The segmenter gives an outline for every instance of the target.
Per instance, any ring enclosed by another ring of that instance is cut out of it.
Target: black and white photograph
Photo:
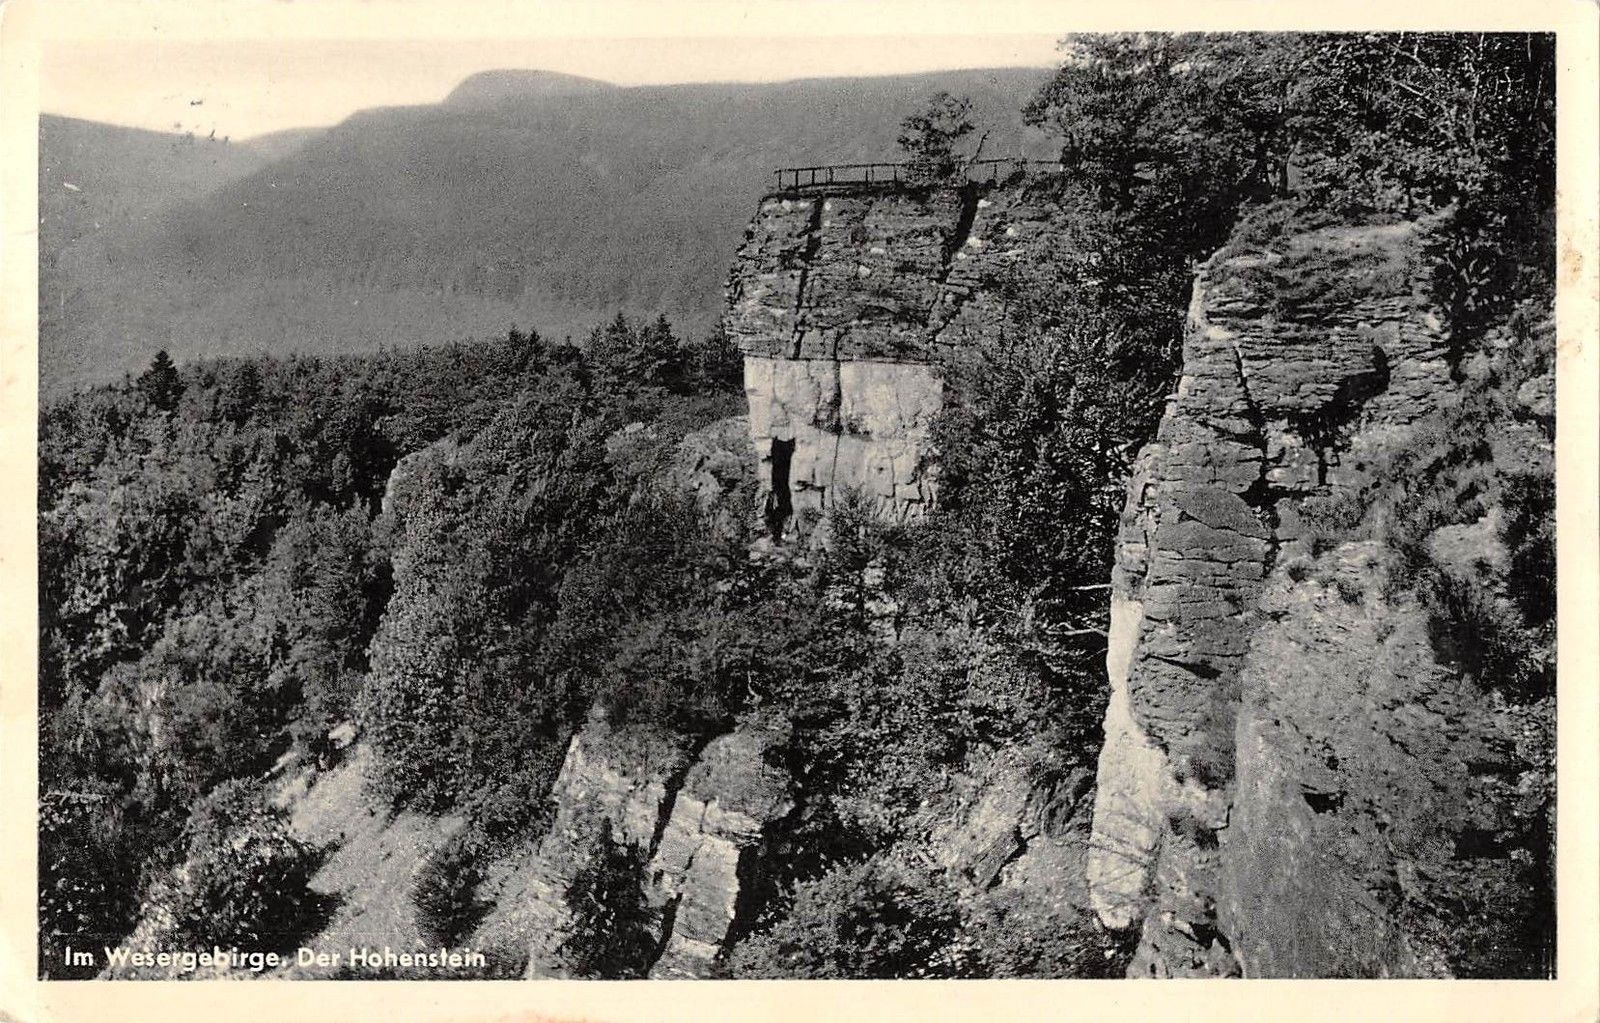
[[[84,981],[1467,979],[1559,981],[1558,941],[1593,950],[1592,913],[1560,913],[1561,896],[1593,891],[1593,836],[1557,827],[1561,799],[1593,800],[1594,722],[1557,775],[1558,712],[1593,714],[1594,662],[1575,664],[1583,702],[1558,701],[1557,610],[1591,652],[1595,607],[1557,607],[1557,565],[1595,542],[1594,494],[1564,481],[1557,543],[1557,446],[1594,384],[1557,379],[1596,342],[1557,323],[1558,296],[1592,278],[1593,223],[1558,247],[1558,98],[1571,32],[1425,29],[1078,30],[1072,18],[855,32],[849,19],[803,34],[504,31],[470,4],[451,33],[400,20],[380,35],[262,29],[149,3],[115,33],[57,16],[37,52],[37,409],[30,521],[37,761],[32,980],[48,991]],[[263,25],[315,21],[315,4],[282,3]],[[693,985],[631,986],[642,1007]]]

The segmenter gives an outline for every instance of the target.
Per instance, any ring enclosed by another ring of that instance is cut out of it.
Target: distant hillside
[[[40,216],[41,246],[49,256],[97,231],[124,230],[172,205],[197,199],[222,185],[242,177],[290,151],[310,133],[285,132],[263,138],[264,145],[154,132],[44,114],[40,120]]]
[[[577,77],[530,71],[498,71],[472,76],[438,106],[368,110],[308,139],[275,140],[279,158],[234,143],[191,175],[151,174],[149,205],[103,229],[92,246],[75,233],[46,233],[47,260],[60,266],[42,288],[41,373],[46,389],[95,382],[141,367],[160,346],[179,357],[259,351],[333,352],[502,332],[512,324],[554,335],[579,334],[619,309],[644,316],[662,311],[691,333],[715,322],[726,269],[756,196],[769,188],[776,165],[893,159],[899,122],[939,88],[971,97],[993,154],[1012,153],[1027,144],[1019,110],[1044,78],[1044,70],[1010,69],[878,78],[624,88]],[[61,191],[55,180],[118,164],[109,154],[129,145],[121,129],[108,128],[91,144],[92,125],[61,131],[46,122],[41,133],[42,189]]]
[[[139,362],[136,353],[148,347],[132,332],[109,343],[104,338],[118,329],[114,321],[122,314],[143,312],[159,295],[146,293],[152,279],[144,237],[162,231],[177,208],[200,201],[217,189],[290,154],[318,131],[309,129],[280,132],[246,142],[153,132],[46,114],[40,117],[39,184],[40,303],[41,376],[46,388],[65,379],[104,380]],[[159,316],[142,317],[150,330],[159,330]]]

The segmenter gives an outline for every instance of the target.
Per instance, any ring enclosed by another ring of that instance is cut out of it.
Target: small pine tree
[[[654,323],[638,332],[636,338],[635,373],[644,382],[673,389],[682,384],[684,375],[684,353],[681,344],[665,315],[659,315]]]
[[[152,406],[163,411],[173,411],[183,392],[184,386],[174,364],[166,350],[162,349],[156,353],[149,368],[138,378],[137,386]]]
[[[564,893],[571,920],[570,929],[559,947],[570,969],[578,976],[608,979],[636,979],[646,975],[656,945],[641,883],[645,865],[640,851],[616,839],[608,822],[592,822],[589,840],[582,844],[583,866],[577,871]]]
[[[908,157],[908,178],[912,183],[927,185],[950,181],[962,167],[956,152],[956,145],[975,129],[971,100],[940,91],[934,94],[924,109],[907,117],[902,121],[898,144]]]

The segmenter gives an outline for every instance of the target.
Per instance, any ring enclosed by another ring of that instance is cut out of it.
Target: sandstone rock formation
[[[1117,553],[1107,665],[1112,688],[1099,767],[1089,882],[1096,911],[1108,926],[1143,930],[1131,975],[1369,976],[1445,974],[1436,914],[1426,908],[1444,878],[1500,878],[1511,854],[1490,844],[1484,869],[1459,866],[1447,846],[1503,825],[1518,786],[1538,785],[1513,764],[1517,716],[1494,708],[1434,659],[1419,612],[1387,603],[1375,583],[1380,552],[1350,543],[1316,563],[1324,582],[1304,581],[1309,552],[1303,500],[1354,488],[1361,480],[1358,452],[1402,439],[1410,424],[1456,394],[1441,319],[1426,301],[1425,225],[1327,228],[1277,241],[1262,250],[1224,249],[1202,271],[1195,287],[1179,382],[1154,442],[1142,452],[1130,482]]]
[[[766,762],[766,751],[778,734],[763,725],[749,724],[694,750],[687,742],[658,734],[613,728],[601,718],[592,718],[572,741],[551,796],[555,806],[554,822],[535,855],[530,878],[521,895],[520,925],[532,936],[525,976],[531,979],[567,976],[560,945],[570,926],[566,892],[585,862],[585,844],[596,822],[618,844],[630,846],[648,860],[639,880],[640,911],[651,920],[657,952],[650,976],[708,977],[748,911],[741,892],[772,826],[792,809],[789,778]]]
[[[663,912],[662,951],[650,977],[689,978],[710,976],[717,959],[735,935],[736,925],[750,923],[746,877],[761,868],[762,846],[772,827],[793,809],[792,778],[766,761],[769,747],[781,736],[776,730],[759,726],[747,726],[710,742],[685,778],[648,869],[653,897]]]
[[[730,281],[724,328],[745,354],[745,383],[763,503],[775,536],[801,536],[842,490],[857,489],[884,518],[904,521],[921,517],[935,497],[938,485],[930,427],[944,400],[944,364],[951,353],[1004,330],[1004,298],[985,285],[1009,266],[1039,255],[1054,235],[1050,206],[1032,202],[1022,182],[914,192],[859,190],[812,196],[768,196],[751,224]]]
[[[603,718],[593,717],[573,738],[550,797],[555,808],[552,826],[540,845],[526,899],[531,943],[525,976],[530,979],[566,976],[558,945],[570,928],[566,891],[583,865],[590,824],[597,821],[614,841],[645,850],[653,849],[671,811],[672,799],[691,754],[683,740],[652,733],[614,730]]]

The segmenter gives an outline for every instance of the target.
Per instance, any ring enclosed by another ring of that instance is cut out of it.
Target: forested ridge
[[[619,309],[638,319],[664,313],[686,332],[702,333],[716,321],[727,260],[753,197],[770,184],[775,165],[880,159],[904,110],[938,87],[969,95],[992,129],[991,150],[1012,152],[1021,146],[1021,104],[1048,72],[1033,68],[760,84],[684,84],[630,88],[542,73],[477,75],[440,104],[365,110],[332,127],[231,142],[127,131],[54,117],[41,120],[41,371],[48,390],[105,383],[142,368],[157,347],[181,360],[282,350],[329,355],[488,336],[512,323],[556,338],[578,336]]]
[[[1215,252],[1341,224],[1431,223],[1436,305],[1446,313],[1464,401],[1379,474],[1362,508],[1327,506],[1318,522],[1329,545],[1356,534],[1405,552],[1419,572],[1403,581],[1436,609],[1441,657],[1516,701],[1550,696],[1553,634],[1553,471],[1492,444],[1491,416],[1550,366],[1544,315],[1553,300],[1553,41],[1521,36],[1311,36],[1117,36],[1077,38],[1024,116],[1059,139],[1066,172],[1028,187],[1073,215],[1050,261],[983,284],[1009,296],[1007,335],[949,365],[949,400],[937,424],[941,502],[925,523],[885,525],[849,499],[835,503],[820,547],[775,555],[738,487],[708,501],[686,491],[673,463],[679,440],[743,410],[739,356],[718,333],[680,338],[668,322],[614,318],[577,346],[514,330],[502,338],[351,356],[155,361],[140,375],[48,402],[39,417],[40,972],[63,976],[62,944],[116,944],[157,909],[195,943],[292,945],[315,931],[320,907],[305,885],[324,852],[293,837],[261,782],[277,765],[332,763],[330,732],[349,721],[378,759],[367,797],[377,810],[462,815],[468,822],[414,893],[443,942],[468,932],[482,864],[536,841],[549,826],[548,794],[572,736],[597,709],[613,727],[702,745],[745,719],[783,724],[772,758],[803,781],[757,912],[721,966],[729,976],[1095,976],[1121,973],[1130,944],[1077,907],[974,899],[926,854],[931,815],[975,759],[1007,751],[1031,758],[1030,776],[1063,784],[1093,768],[1105,701],[1105,589],[1131,456],[1154,434],[1176,374],[1195,267]],[[637,863],[603,837],[572,904],[598,940],[565,945],[578,974],[631,977],[649,966],[626,911]],[[1479,519],[1492,503],[1519,582],[1464,583],[1432,566],[1425,536]]]

